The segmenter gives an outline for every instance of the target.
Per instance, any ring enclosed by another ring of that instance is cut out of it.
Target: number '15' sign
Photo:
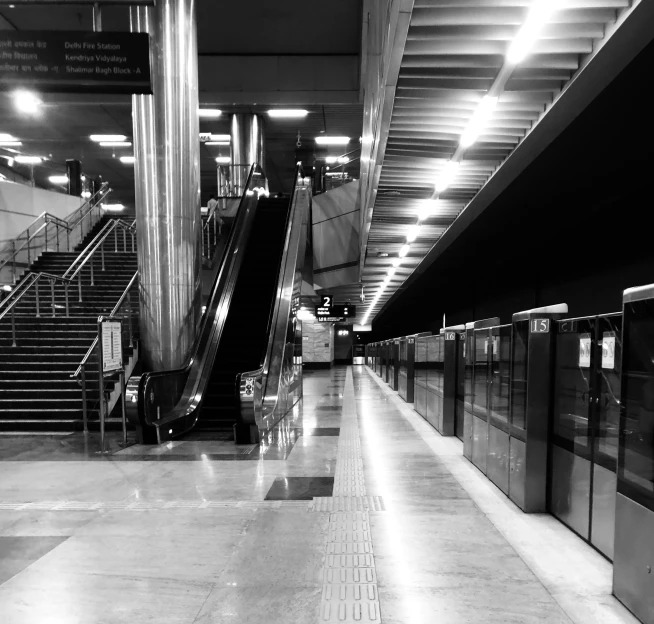
[[[550,319],[530,319],[530,333],[550,333]]]

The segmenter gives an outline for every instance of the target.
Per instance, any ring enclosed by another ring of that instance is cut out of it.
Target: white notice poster
[[[581,334],[579,340],[579,368],[590,368],[591,352],[591,338],[586,334]]]
[[[102,321],[101,326],[102,352],[102,362],[103,372],[109,372],[122,369],[122,351],[121,322]]]
[[[602,346],[602,369],[615,369],[615,351],[616,337],[610,332],[604,332]]]

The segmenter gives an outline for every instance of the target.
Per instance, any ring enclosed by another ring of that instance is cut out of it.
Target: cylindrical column
[[[233,171],[233,185],[242,193],[251,165],[256,163],[265,169],[265,146],[262,120],[257,114],[242,114],[232,114],[231,121],[231,143]]]
[[[158,0],[155,7],[131,7],[130,14],[132,31],[150,33],[151,69],[153,95],[133,95],[133,137],[135,161],[136,221],[137,225],[141,338],[146,370],[155,371],[179,367],[185,363],[194,341],[201,309],[201,232],[197,44],[194,0]]]

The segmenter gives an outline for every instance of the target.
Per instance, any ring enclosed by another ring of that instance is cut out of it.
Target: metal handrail
[[[28,265],[32,263],[30,243],[45,229],[45,235],[44,248],[47,249],[47,228],[49,223],[54,223],[57,228],[56,241],[58,252],[59,250],[59,234],[58,229],[62,226],[66,231],[66,250],[70,252],[70,234],[78,224],[82,226],[84,220],[111,191],[108,184],[104,182],[98,191],[78,208],[64,219],[54,216],[47,212],[43,212],[24,230],[5,245],[0,253],[4,253],[11,248],[11,253],[6,259],[0,262],[0,271],[10,263],[12,263],[12,278],[14,285],[16,281],[16,256],[27,247]],[[25,236],[25,241],[20,247],[16,247],[16,241],[20,241]],[[45,222],[35,230],[32,230],[42,218]]]
[[[115,316],[122,305],[130,296],[130,290],[134,285],[138,277],[138,271],[136,271],[133,277],[132,277],[125,290],[108,316],[113,317]],[[69,376],[72,378],[78,378],[84,366],[88,361],[98,343],[98,338],[96,335],[91,345],[82,359],[77,369]],[[130,346],[132,346],[131,341],[132,332],[130,327]],[[131,320],[131,314],[130,316],[130,322]]]
[[[135,230],[134,221],[130,224],[120,219],[116,219],[107,223],[84,250],[80,253],[64,274],[64,277],[68,277],[72,280],[79,275],[82,269],[99,249],[102,255],[102,270],[104,270],[104,243],[111,233],[120,228],[123,230],[124,240],[124,251],[126,251],[126,233],[129,231],[132,237],[132,251],[135,251],[134,244],[134,238]],[[116,235],[115,240],[115,252],[118,252],[118,239]],[[91,270],[92,282],[93,286],[93,270]],[[81,257],[83,260],[79,263]],[[75,270],[71,273],[74,268]]]
[[[66,316],[69,316],[69,309],[68,286],[72,280],[63,277],[44,272],[30,273],[19,289],[17,294],[10,299],[4,300],[0,306],[6,305],[5,309],[0,311],[0,322],[11,311],[12,339],[12,346],[16,347],[15,309],[17,305],[30,289],[35,285],[36,301],[36,317],[40,318],[40,301],[38,285],[41,279],[46,279],[50,281],[51,289],[51,295],[52,317],[56,317],[56,311],[54,287],[55,282],[59,281],[65,284],[65,300]]]

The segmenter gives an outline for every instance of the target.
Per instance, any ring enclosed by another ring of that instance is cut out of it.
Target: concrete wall
[[[0,248],[5,243],[14,238],[23,231],[43,212],[47,212],[61,218],[66,217],[80,207],[84,200],[78,197],[74,197],[21,184],[0,180]]]
[[[302,355],[304,364],[315,364],[332,365],[334,360],[334,328],[333,324],[306,320],[302,322]]]

